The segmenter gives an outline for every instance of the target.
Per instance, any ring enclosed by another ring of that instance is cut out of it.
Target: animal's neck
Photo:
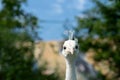
[[[76,76],[75,67],[75,61],[72,61],[66,60],[66,76],[65,80],[76,80]]]

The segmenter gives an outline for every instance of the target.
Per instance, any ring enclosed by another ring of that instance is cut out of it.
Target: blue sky
[[[88,9],[93,5],[90,2],[90,0],[28,0],[27,4],[26,4],[22,7],[26,10],[25,11],[29,12],[33,14],[37,17],[38,17],[39,21],[39,26],[40,24],[41,28],[37,30],[39,32],[39,36],[44,40],[46,41],[53,40],[62,40],[64,38],[63,36],[64,30],[65,32],[64,26],[66,23],[66,21],[67,19],[70,26],[68,27],[75,26],[77,24],[76,21],[75,16],[84,17],[85,17],[85,15],[81,13],[85,10]],[[42,22],[40,21],[44,20],[47,22]]]
[[[46,41],[53,40],[60,40],[64,39],[63,35],[65,30],[64,27],[64,23],[65,25],[66,20],[69,20],[70,27],[73,26],[75,26],[77,24],[75,18],[75,16],[84,17],[85,15],[81,13],[85,10],[88,9],[93,5],[90,2],[90,0],[28,0],[27,6],[24,6],[24,7],[27,12],[31,12],[33,14],[38,17],[39,21],[39,26],[40,24],[41,28],[39,31],[38,29],[39,35],[42,39]],[[47,22],[41,22],[41,20],[45,20]],[[52,21],[54,22],[49,22]]]

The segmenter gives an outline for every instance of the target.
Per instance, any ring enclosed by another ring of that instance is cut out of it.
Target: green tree
[[[33,53],[34,47],[33,48],[34,44],[33,42],[36,37],[36,33],[35,29],[38,28],[38,24],[37,19],[34,15],[25,12],[23,8],[22,10],[22,5],[26,3],[27,0],[1,0],[2,8],[0,11],[0,80],[57,80],[57,78],[54,74],[50,75],[46,75],[42,74],[42,70],[46,69],[43,67],[45,67],[44,65],[40,67],[41,68],[35,71],[33,67],[34,61]]]
[[[89,49],[93,49],[96,53],[94,56],[94,58],[95,62],[99,63],[103,61],[107,61],[110,69],[109,73],[105,75],[103,73],[102,80],[119,80],[120,78],[120,1],[118,0],[92,0],[93,4],[94,2],[94,6],[93,8],[89,10],[84,12],[85,15],[87,15],[83,18],[77,18],[78,22],[78,26],[75,28],[76,34],[77,35],[79,39],[80,45],[81,50],[85,52],[89,50]]]

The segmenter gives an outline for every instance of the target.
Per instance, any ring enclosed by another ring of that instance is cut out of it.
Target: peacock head
[[[73,32],[71,32],[69,36],[69,39],[64,42],[62,52],[63,56],[67,58],[76,58],[77,57],[79,53],[79,48],[78,41],[75,37],[74,39]]]

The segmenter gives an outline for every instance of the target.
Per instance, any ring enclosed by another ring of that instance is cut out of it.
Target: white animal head
[[[65,41],[63,45],[63,48],[62,53],[65,58],[76,58],[77,57],[79,53],[79,49],[78,40],[77,39],[73,39],[74,37],[73,38],[73,34],[72,32],[72,37],[69,37],[69,40]]]

